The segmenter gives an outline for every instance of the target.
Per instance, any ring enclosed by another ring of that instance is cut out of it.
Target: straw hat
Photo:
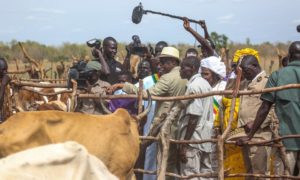
[[[179,53],[178,49],[177,49],[173,47],[164,47],[162,50],[161,55],[160,53],[159,58],[167,57],[171,57],[177,59],[179,61],[180,61],[179,54]]]

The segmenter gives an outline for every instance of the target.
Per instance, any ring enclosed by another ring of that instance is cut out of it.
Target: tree
[[[247,37],[246,40],[246,44],[247,46],[251,46],[251,42],[249,37]]]
[[[228,42],[228,37],[226,35],[222,34],[219,35],[217,32],[211,32],[210,37],[211,39],[214,43],[217,50],[220,50],[222,47],[227,48]]]

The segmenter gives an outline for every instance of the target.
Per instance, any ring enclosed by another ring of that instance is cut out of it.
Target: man
[[[152,76],[151,66],[149,61],[145,60],[144,60],[142,61],[141,61],[138,67],[138,78],[143,80],[143,89],[148,89],[154,86],[157,81],[157,77],[154,73]],[[146,170],[155,171],[157,167],[156,168],[157,161],[156,163],[157,145],[156,143],[153,143],[145,149],[145,153],[144,168]],[[152,104],[150,112],[147,115],[147,121],[142,125],[143,127],[143,135],[146,136],[148,135],[153,119],[155,111],[155,106],[156,102],[152,100]],[[155,180],[157,179],[156,175],[147,174],[143,174],[143,180]],[[144,101],[143,103],[144,107],[147,107],[148,102]],[[136,85],[138,88],[138,83]]]
[[[269,165],[268,167],[270,158],[271,148],[266,146],[243,146],[242,150],[244,161],[245,168],[247,173],[256,174],[264,174],[268,175],[270,170]],[[268,79],[265,72],[261,68],[256,57],[252,55],[247,55],[241,58],[240,66],[242,70],[242,74],[244,78],[251,82],[247,85],[247,90],[260,90],[264,88],[266,84]],[[262,102],[260,100],[260,95],[246,95],[240,97],[240,105],[238,121],[238,128],[244,128],[244,132],[249,132],[253,124],[253,120],[255,119],[255,115],[258,109]],[[271,123],[276,121],[272,115],[273,111],[272,111],[265,121],[258,130],[254,138],[256,141],[269,140],[272,138]],[[253,177],[249,177],[245,179],[254,179]]]
[[[106,91],[106,90],[110,85],[110,84],[106,82],[99,79],[99,75],[101,70],[101,64],[97,61],[91,61],[87,63],[87,64],[84,71],[86,79],[87,88],[84,92],[84,93],[88,93],[100,95],[105,95]],[[103,114],[99,100],[93,99],[82,99],[78,102],[78,106],[77,106],[75,111],[84,113],[89,114]]]
[[[7,109],[7,103],[8,99],[6,98],[6,94],[4,93],[9,93],[7,86],[9,84],[10,80],[10,78],[7,73],[8,66],[6,61],[4,58],[0,58],[0,78],[1,82],[0,89],[0,123],[4,121],[9,115],[9,113]]]
[[[163,72],[159,72],[158,68],[159,62],[160,62],[158,57],[161,53],[163,48],[168,46],[168,44],[164,41],[159,41],[155,46],[154,55],[153,53],[153,58],[150,59],[150,63],[152,72],[153,74],[157,74],[162,75],[161,73]]]
[[[187,50],[185,56],[186,57],[187,57],[191,56],[198,57],[198,51],[194,48],[190,48],[188,49]]]
[[[181,79],[179,71],[180,67],[179,66],[180,63],[179,52],[176,48],[172,47],[164,47],[161,53],[158,57],[159,57],[160,63],[158,67],[163,74],[154,86],[149,89],[150,94],[154,96],[179,96],[184,94],[185,90],[186,80]],[[170,112],[168,111],[178,103],[176,102],[160,101],[156,103],[155,114],[151,129],[149,133],[150,135],[154,135],[152,130],[157,128],[161,123],[160,118],[161,115]],[[167,170],[169,172],[176,172],[176,159],[177,155],[176,152],[176,147],[174,144],[170,144],[170,149],[168,165]],[[123,85],[117,84],[111,87],[111,91],[119,88],[123,88],[123,90],[129,94],[137,94],[138,88],[131,84],[127,83]],[[172,139],[175,137],[175,133],[177,129],[177,120],[175,120],[172,125],[171,134]],[[146,91],[142,92],[146,95]]]
[[[288,56],[283,57],[281,60],[280,58],[281,63],[281,67],[286,67],[288,65],[289,61],[289,60]]]
[[[103,40],[103,55],[106,62],[108,64],[110,73],[108,75],[102,74],[100,77],[101,80],[109,82],[110,84],[114,84],[117,83],[117,73],[122,71],[123,69],[122,64],[114,59],[117,53],[117,41],[112,37],[108,37]]]
[[[205,32],[205,38],[204,37],[203,37],[190,27],[190,24],[187,18],[184,18],[184,23],[183,25],[186,30],[186,31],[190,32],[201,45],[201,50],[203,58],[209,57],[212,56],[217,56],[218,58],[218,55],[212,45],[211,41],[209,39],[205,39],[209,37],[206,26],[204,21],[200,21],[199,23],[203,28]]]
[[[127,71],[131,72],[135,82],[136,82],[138,74],[137,72],[138,70],[138,66],[142,59],[149,59],[151,58],[151,54],[148,49],[144,44],[142,44],[140,39],[139,36],[135,35],[132,37],[133,42],[132,42],[128,45],[125,47],[127,52],[127,54],[123,62],[123,69],[125,69]]]
[[[186,106],[186,108],[182,114],[179,124],[179,140],[196,140],[211,139],[213,127],[213,97],[207,97],[205,98],[200,98],[186,101],[182,101]],[[180,166],[181,174],[185,176],[202,173],[207,173],[212,172],[210,154],[212,151],[212,143],[204,143],[202,144],[183,144],[179,145]],[[198,71],[200,64],[199,60],[195,57],[191,56],[184,59],[181,64],[180,75],[183,79],[188,79],[187,88],[185,95],[197,94],[202,93],[206,93],[211,91],[211,87],[207,81],[201,77]],[[191,178],[194,179],[213,179],[211,178]]]
[[[300,110],[299,106],[300,102],[300,93],[299,89],[288,89],[275,92],[263,93],[261,97],[262,103],[259,109],[258,109],[254,123],[247,137],[242,138],[237,141],[237,145],[243,145],[248,141],[252,139],[255,134],[259,129],[265,120],[273,104],[275,104],[275,108],[276,114],[279,120],[279,132],[281,136],[289,135],[294,134],[300,134],[300,123],[299,119],[300,115]],[[289,50],[289,63],[286,67],[272,73],[266,85],[266,88],[276,87],[289,84],[300,83],[300,41],[295,41],[290,45]],[[300,165],[300,143],[299,139],[293,138],[282,140],[287,152],[290,174],[292,174],[296,164]]]
[[[95,47],[95,48],[92,49],[92,55],[96,58],[95,60],[99,61],[99,62],[101,65],[101,74],[108,76],[110,73],[110,69],[107,63],[104,58],[102,53],[101,50]]]
[[[138,112],[137,111],[137,100],[135,99],[111,99],[109,103],[109,110],[112,112],[116,111],[119,108],[123,108],[127,110],[130,114],[134,114],[135,116]],[[123,84],[127,82],[130,83],[132,83],[132,76],[130,72],[126,71],[121,71],[123,72],[118,73],[118,83]],[[115,95],[127,94],[121,88],[113,93]]]

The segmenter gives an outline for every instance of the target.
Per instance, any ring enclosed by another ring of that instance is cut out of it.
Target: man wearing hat
[[[180,70],[179,64],[180,64],[179,52],[176,48],[172,47],[164,47],[160,55],[158,56],[160,61],[158,68],[163,74],[154,86],[149,89],[150,94],[154,96],[163,96],[163,97],[184,95],[187,81],[182,79],[181,79],[179,70]],[[154,119],[152,123],[152,126],[150,130],[149,135],[154,135],[152,130],[160,124],[160,116],[165,113],[168,113],[171,108],[175,106],[179,102],[171,101],[173,102],[167,101],[158,101],[156,104]],[[177,155],[175,143],[170,145],[170,150],[169,154],[167,172],[176,172],[176,159]],[[133,85],[133,84],[127,83],[123,84],[117,84],[111,87],[112,91],[119,88],[123,88],[123,92],[124,91],[129,94],[137,94],[138,88]],[[171,131],[171,138],[175,138],[175,132],[177,129],[176,121],[174,121]],[[146,95],[146,91],[142,92]]]
[[[87,77],[86,82],[87,88],[84,93],[96,94],[97,95],[102,95],[106,94],[106,89],[111,85],[107,82],[99,79],[101,68],[101,64],[97,61],[91,61],[89,62],[88,62],[83,73],[85,73],[86,79]],[[103,113],[100,107],[99,100],[95,99],[83,99],[79,101],[75,111],[84,113],[89,114],[103,114]]]

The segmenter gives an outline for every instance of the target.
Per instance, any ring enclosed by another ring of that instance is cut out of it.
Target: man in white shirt
[[[196,140],[211,139],[212,134],[213,122],[213,97],[207,97],[205,98],[182,101],[182,103],[186,105],[186,108],[183,112],[179,122],[179,127],[178,138],[181,140]],[[201,144],[183,144],[179,146],[180,166],[181,174],[186,176],[191,174],[204,173],[212,172],[211,162],[210,155],[209,155],[212,151],[212,143],[203,143]],[[199,60],[195,57],[186,57],[181,64],[180,76],[184,79],[188,79],[187,88],[185,95],[195,94],[202,93],[206,93],[211,91],[211,87],[207,81],[201,77],[198,71],[200,64]],[[196,178],[191,179],[204,179],[203,178]],[[204,178],[207,179],[213,179],[211,178]]]

